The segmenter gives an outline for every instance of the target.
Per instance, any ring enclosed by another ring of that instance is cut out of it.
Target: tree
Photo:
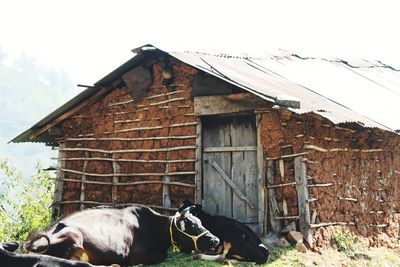
[[[20,241],[25,240],[30,233],[36,231],[45,229],[51,222],[51,205],[53,193],[53,184],[50,176],[47,172],[42,170],[40,164],[37,165],[35,174],[33,174],[29,180],[25,181],[21,174],[14,168],[10,166],[6,160],[0,158],[0,170],[6,175],[7,179],[2,183],[1,187],[3,190],[0,194],[0,201],[1,205],[0,214],[0,242],[13,241]]]

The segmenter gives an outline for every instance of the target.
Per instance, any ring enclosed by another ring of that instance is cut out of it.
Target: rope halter
[[[191,235],[183,231],[178,227],[176,223],[177,219],[177,216],[174,216],[171,221],[170,228],[170,234],[173,252],[180,252],[180,250],[178,246],[178,244],[173,238],[173,232],[172,230],[173,224],[177,230],[183,234],[188,237],[192,240],[196,251],[199,251],[197,243],[198,239],[209,232],[210,231],[206,230],[200,234],[195,236],[193,235]]]

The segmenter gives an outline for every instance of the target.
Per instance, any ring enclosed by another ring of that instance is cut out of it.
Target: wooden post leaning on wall
[[[63,188],[64,184],[63,180],[65,173],[61,171],[57,171],[56,173],[56,177],[57,179],[55,184],[54,193],[53,203],[57,203],[62,201]],[[52,215],[53,219],[55,219],[61,216],[61,204],[57,204],[52,206]],[[65,161],[61,160],[58,160],[57,164],[59,169],[61,169],[65,168]],[[65,152],[60,150],[59,152],[58,150],[58,158],[65,158]],[[63,148],[65,147],[65,143],[59,143],[59,148]]]
[[[312,237],[310,225],[310,215],[308,199],[308,193],[306,171],[306,166],[302,156],[294,158],[296,188],[298,199],[299,220],[300,226],[300,230],[303,235],[304,239],[308,242],[311,247],[312,245]]]
[[[258,168],[257,172],[258,178],[257,176],[258,184],[258,205],[259,235],[262,236],[266,234],[267,232],[266,226],[268,221],[268,218],[266,210],[266,199],[265,201],[266,194],[265,189],[266,191],[265,176],[265,170],[263,150],[261,139],[261,127],[260,122],[262,118],[262,114],[256,114],[256,118],[257,140],[257,168]]]
[[[85,191],[86,183],[83,182],[86,181],[87,178],[85,174],[83,174],[81,178],[82,181],[81,186],[81,190],[80,199],[81,203],[80,206],[80,210],[83,210],[85,207],[84,200],[85,202]],[[87,169],[88,161],[88,160],[85,160],[83,165],[83,169],[82,172],[85,173]],[[85,152],[85,157],[86,159],[90,156],[88,151]]]
[[[202,126],[201,119],[198,115],[198,122],[196,128],[196,150],[195,154],[196,159],[195,166],[195,194],[194,199],[196,204],[201,204],[202,198],[201,191],[202,193]]]
[[[268,198],[269,220],[271,227],[271,231],[274,233],[278,233],[280,232],[282,227],[281,225],[281,221],[279,220],[273,219],[280,216],[281,216],[279,208],[277,202],[276,198],[275,189],[273,188],[268,188]],[[267,171],[266,175],[267,181],[267,186],[271,186],[274,185],[275,177],[276,173],[275,164],[276,160],[268,160],[267,163]]]
[[[169,173],[169,163],[166,163],[165,166],[165,174],[162,178],[163,182],[165,182],[162,187],[162,195],[163,207],[167,207],[168,208],[172,207],[170,194],[170,190],[168,182],[170,182],[170,176],[166,175]],[[169,152],[167,152],[167,161],[169,158]]]
[[[169,185],[167,183],[170,182],[170,177],[166,175],[167,176],[163,176],[162,180],[166,183],[163,184],[162,191],[163,208],[164,207],[168,208],[172,207],[170,194]]]
[[[115,205],[117,201],[118,195],[118,188],[117,183],[118,185],[119,181],[118,175],[114,175],[116,176],[113,176],[112,185],[112,203]],[[120,166],[118,162],[117,161],[113,161],[112,164],[113,170],[113,174],[118,174],[120,170]],[[115,156],[114,153],[112,156],[114,160]]]

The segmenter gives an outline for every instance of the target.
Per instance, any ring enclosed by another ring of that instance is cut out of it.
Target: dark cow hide
[[[140,205],[134,205],[123,208],[116,208],[106,207],[82,210],[66,217],[54,225],[44,233],[40,234],[36,233],[28,239],[24,246],[27,251],[38,252],[62,258],[83,260],[95,264],[111,264],[116,263],[124,266],[140,264],[153,264],[161,262],[167,257],[167,251],[170,246],[178,247],[185,252],[196,250],[206,251],[215,249],[219,242],[218,238],[213,235],[203,227],[199,219],[192,215],[189,207],[171,216],[161,215],[148,207]]]
[[[203,211],[201,205],[197,204],[191,209],[192,213],[202,221],[202,223],[209,231],[220,239],[220,247],[218,251],[224,254],[225,258],[249,262],[253,262],[260,264],[267,262],[269,255],[269,251],[263,244],[258,236],[246,225],[231,218],[223,216],[214,216]],[[185,201],[178,210],[183,210],[189,207],[193,207],[193,204],[189,201]],[[204,257],[204,259],[212,259],[212,257]],[[221,259],[219,257],[215,259]]]
[[[96,266],[88,263],[69,260],[57,258],[52,256],[37,254],[18,254],[13,252],[19,247],[18,243],[14,242],[8,242],[0,245],[0,266],[5,267],[94,267]],[[119,267],[119,264],[113,264],[112,267]]]

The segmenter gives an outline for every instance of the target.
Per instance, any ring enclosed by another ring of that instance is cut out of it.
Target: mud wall
[[[275,184],[289,183],[294,181],[294,174],[293,157],[281,158],[286,155],[300,155],[305,158],[307,173],[310,215],[315,244],[320,247],[329,242],[331,231],[326,231],[325,226],[344,227],[355,233],[369,238],[370,245],[382,245],[393,246],[400,235],[400,193],[398,189],[400,185],[400,137],[396,134],[376,129],[370,129],[360,128],[356,130],[340,127],[321,117],[314,114],[300,115],[294,114],[284,110],[271,110],[261,114],[262,140],[267,158],[275,163]],[[297,193],[294,186],[286,186],[275,189],[276,196],[281,215],[294,216],[298,215]],[[294,220],[282,220],[283,226]],[[286,208],[288,214],[283,214]]]
[[[79,209],[101,204],[136,203],[147,204],[165,211],[170,206],[175,207],[185,199],[194,199],[194,170],[196,130],[197,119],[194,115],[190,79],[197,71],[189,66],[172,61],[167,64],[162,61],[151,66],[152,83],[145,97],[139,101],[133,99],[128,89],[124,86],[117,88],[63,122],[61,126],[63,135],[60,148],[60,161],[62,168],[59,175],[64,181],[61,206],[61,215],[66,215]],[[173,75],[166,76],[162,72],[166,70]]]

